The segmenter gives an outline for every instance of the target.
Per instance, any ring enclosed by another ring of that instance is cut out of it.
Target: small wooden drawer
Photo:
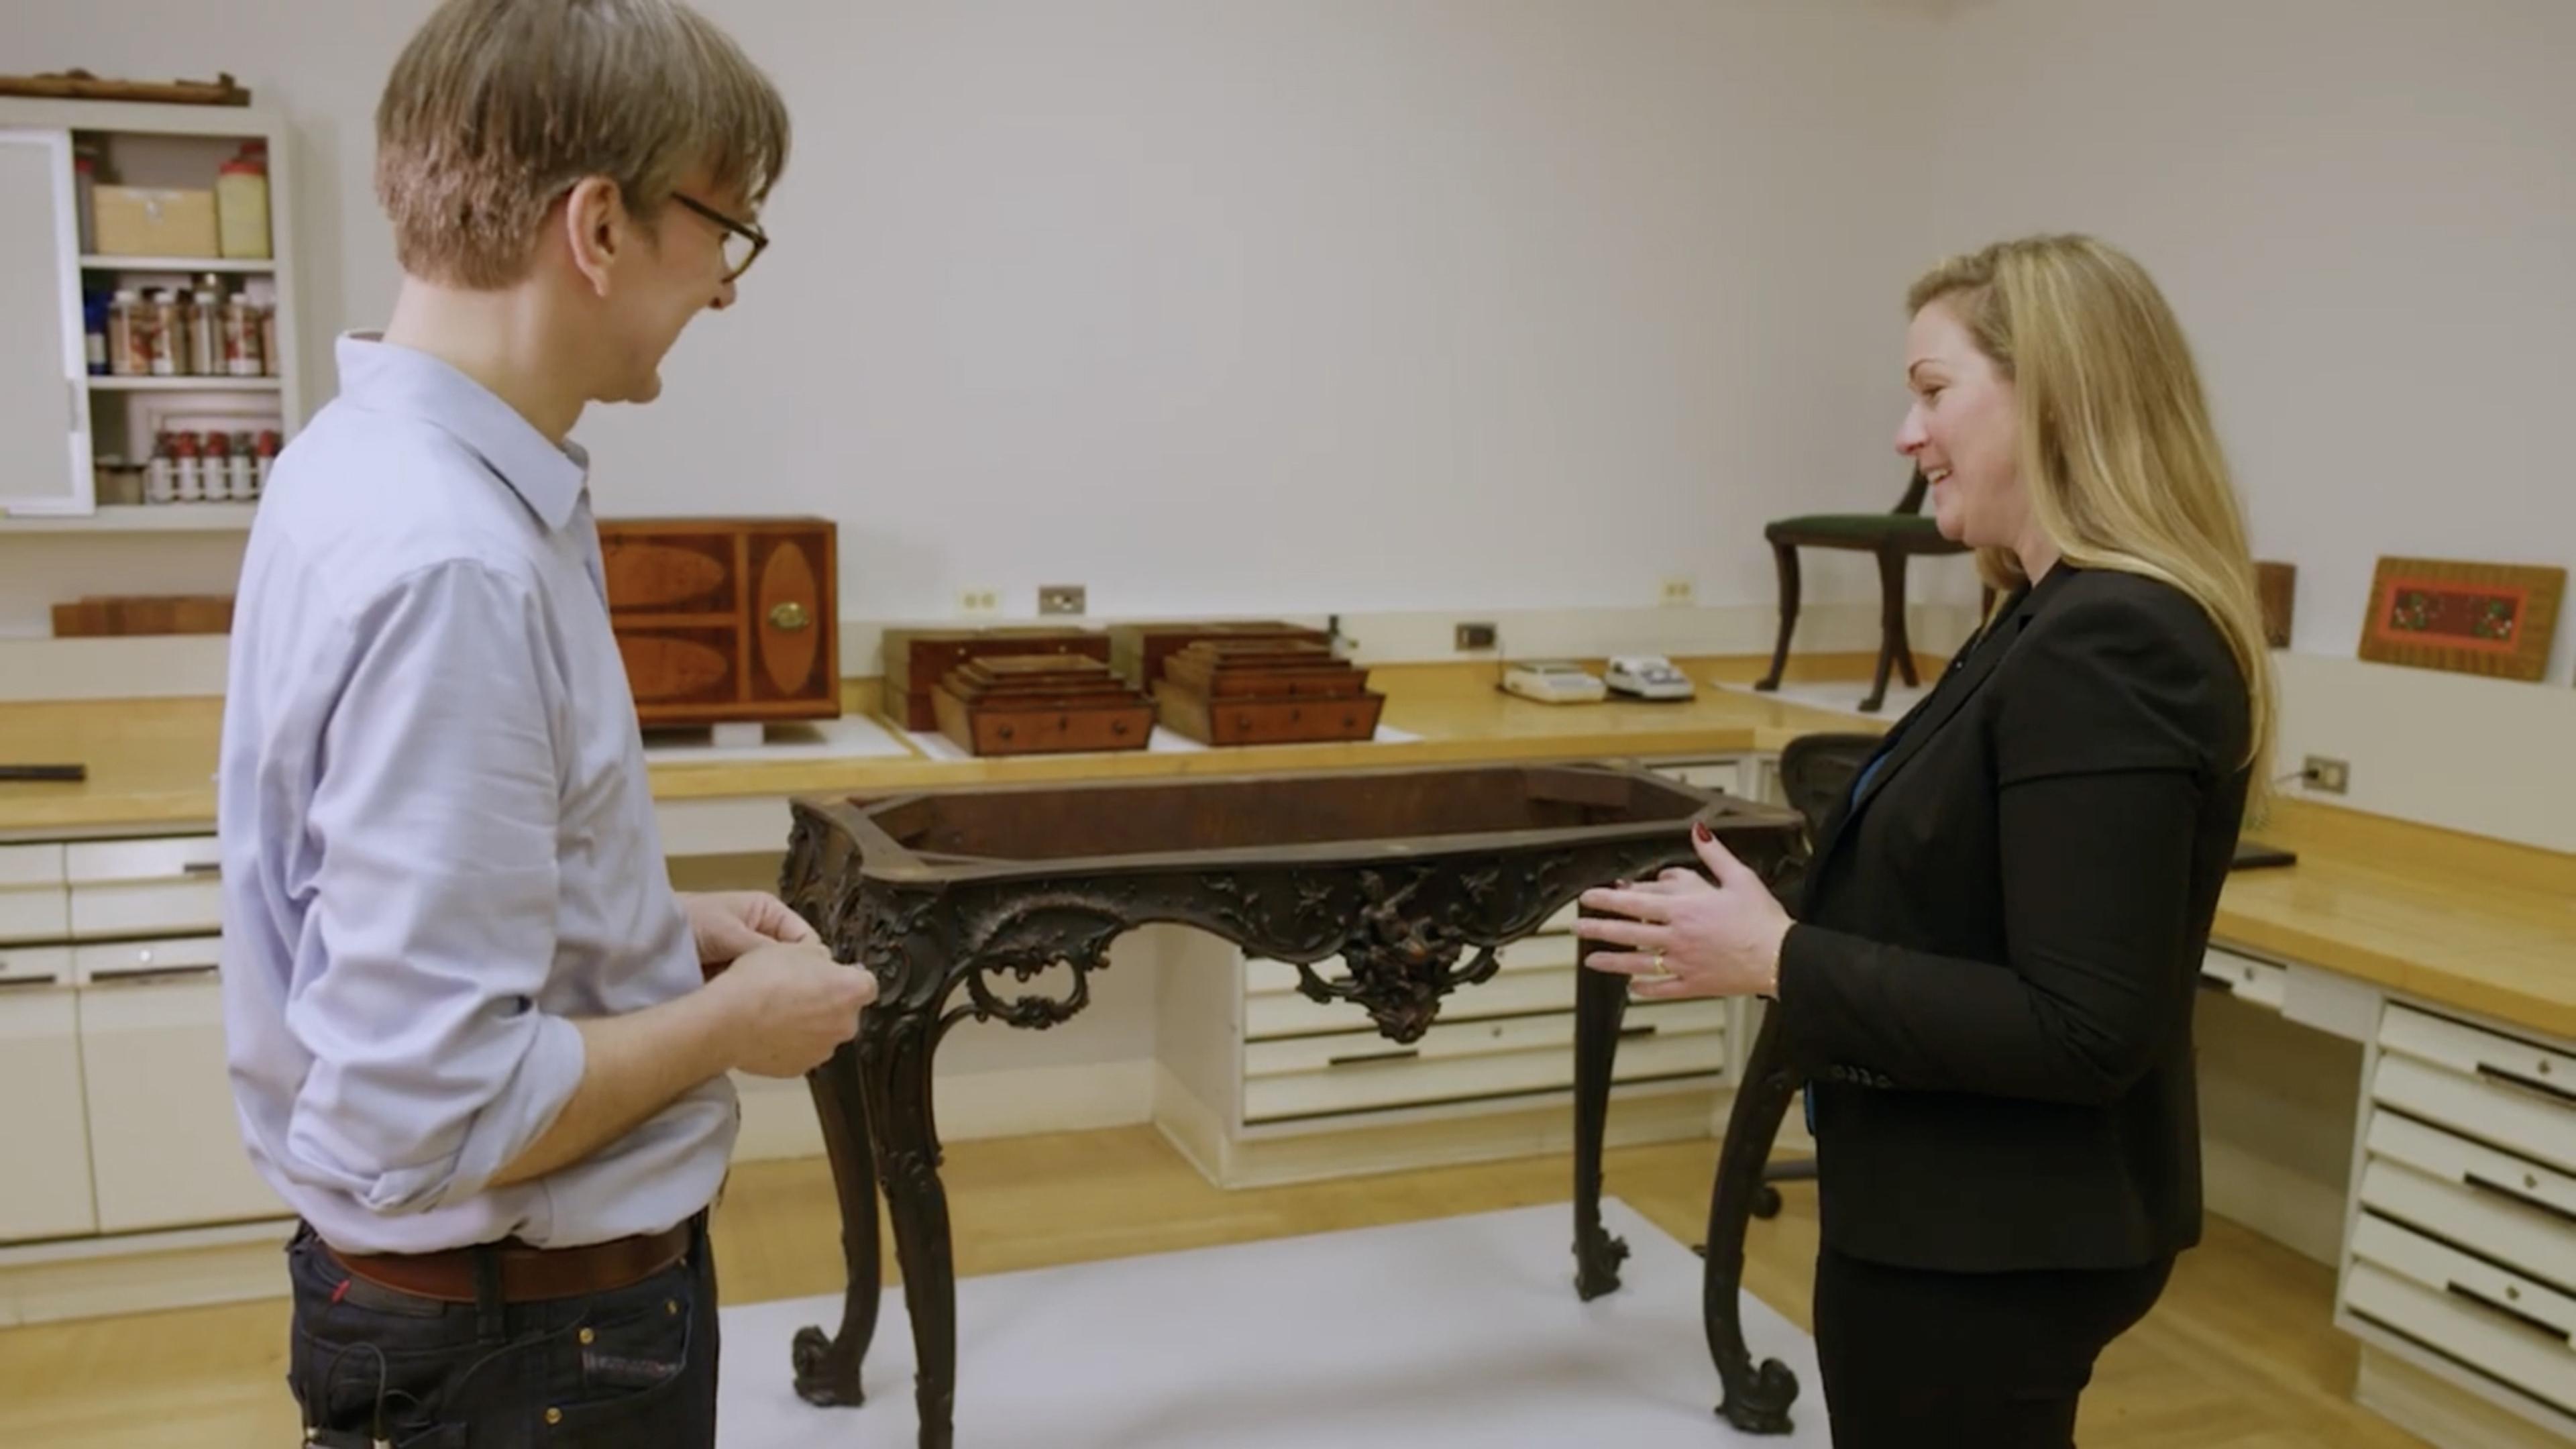
[[[2212,947],[2205,952],[2202,970],[2203,979],[2215,986],[2223,986],[2239,999],[2276,1011],[2281,1010],[2285,998],[2288,973],[2286,967]]]
[[[1577,942],[1570,936],[1537,934],[1506,944],[1498,953],[1498,974],[1571,967],[1575,960]],[[1248,997],[1297,993],[1299,978],[1296,966],[1276,961],[1256,958],[1245,961],[1245,989]],[[1315,974],[1328,981],[1348,978],[1348,966],[1338,957],[1314,964]],[[1461,995],[1452,995],[1448,1001],[1463,1000]]]
[[[2389,1112],[2373,1112],[2370,1119],[2365,1145],[2370,1155],[2406,1165],[2449,1184],[2502,1199],[2514,1201],[2563,1219],[2576,1231],[2576,1178]]]
[[[2355,1258],[2368,1261],[2434,1291],[2458,1296],[2503,1316],[2516,1319],[2536,1333],[2576,1340],[2576,1299],[2532,1277],[2507,1270],[2367,1212],[2357,1220],[2351,1250]]]
[[[2576,1352],[2566,1340],[2462,1296],[2430,1289],[2366,1261],[2349,1265],[2342,1288],[2345,1310],[2356,1318],[2560,1414],[2576,1415]]]
[[[2431,1065],[2419,1058],[2383,1050],[2374,1068],[2371,1090],[2374,1101],[2533,1161],[2567,1171],[2576,1171],[2576,1109],[2519,1085],[2497,1085],[2495,1077],[2464,1075],[2449,1067]]]
[[[2363,1209],[2430,1236],[2463,1246],[2506,1268],[2554,1284],[2576,1284],[2576,1226],[2531,1207],[2513,1195],[2455,1185],[2426,1175],[2396,1161],[2376,1158],[2364,1167],[2360,1196]]]
[[[1485,1021],[1461,1021],[1436,1023],[1418,1042],[1400,1045],[1370,1030],[1247,1043],[1244,1059],[1246,1079],[1397,1061],[1431,1062],[1461,1057],[1543,1050],[1572,1051],[1576,1022],[1573,1012]],[[1622,1037],[1631,1044],[1644,1037],[1723,1031],[1727,1022],[1726,1002],[1711,1000],[1636,1005],[1627,1010]]]
[[[59,889],[66,881],[64,846],[57,844],[0,845],[0,890],[54,887]]]
[[[1426,1060],[1394,1056],[1322,1070],[1247,1079],[1244,1085],[1244,1115],[1247,1126],[1351,1113],[1519,1096],[1568,1089],[1573,1083],[1573,1054],[1562,1047]],[[1634,1037],[1622,1043],[1613,1072],[1617,1082],[1709,1077],[1713,1083],[1726,1067],[1727,1037],[1721,1030]]]
[[[64,946],[0,946],[0,991],[50,985],[68,985],[74,981],[74,957],[72,949]]]
[[[76,980],[89,987],[210,977],[218,971],[220,962],[220,936],[199,936],[148,941],[78,946],[71,955]]]

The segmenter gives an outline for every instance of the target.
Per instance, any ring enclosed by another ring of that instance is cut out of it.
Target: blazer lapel
[[[1952,663],[1950,675],[1890,732],[1890,742],[1863,767],[1866,781],[1831,817],[1823,839],[1817,843],[1809,873],[1808,900],[1814,900],[1814,883],[1819,882],[1853,821],[1955,712],[1982,687],[2025,626],[2074,567],[2061,562],[2035,587],[2027,590],[2016,606],[1993,623],[1992,632],[2007,635],[1999,647],[1986,648],[1990,635],[1981,631]]]

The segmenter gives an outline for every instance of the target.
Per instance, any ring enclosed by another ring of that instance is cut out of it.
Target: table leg
[[[1800,609],[1801,582],[1798,550],[1793,543],[1773,541],[1779,594],[1779,615],[1777,636],[1769,672],[1753,686],[1760,691],[1776,690],[1781,684]]]
[[[1578,995],[1575,1049],[1574,1200],[1578,1295],[1587,1302],[1620,1287],[1619,1267],[1630,1251],[1624,1241],[1607,1233],[1601,1222],[1602,1166],[1607,1113],[1622,1019],[1627,999],[1627,978],[1584,969],[1581,958],[1589,955],[1593,944],[1586,940],[1578,947]]]
[[[876,1173],[856,1043],[846,1043],[808,1076],[834,1179],[841,1218],[846,1287],[840,1331],[830,1336],[814,1325],[799,1329],[792,1343],[795,1389],[802,1399],[820,1406],[863,1404],[862,1367],[877,1324],[882,1292]]]
[[[916,1351],[920,1449],[951,1449],[956,1366],[955,1276],[948,1204],[938,1170],[941,1158],[932,1111],[932,1063],[939,1025],[935,998],[919,1007],[881,1002],[863,1017],[858,1053],[881,1181],[889,1205]]]
[[[1706,1248],[1703,1310],[1708,1343],[1724,1389],[1718,1412],[1737,1430],[1758,1435],[1790,1432],[1789,1408],[1800,1390],[1793,1371],[1775,1358],[1754,1367],[1741,1325],[1740,1296],[1746,1235],[1767,1160],[1800,1078],[1779,1047],[1777,1012],[1766,1012],[1730,1115],[1713,1188]]]

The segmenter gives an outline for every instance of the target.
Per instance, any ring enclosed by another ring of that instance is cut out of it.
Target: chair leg
[[[1784,1205],[1775,1185],[1782,1182],[1813,1181],[1818,1176],[1814,1158],[1766,1163],[1753,1207],[1754,1216],[1765,1219],[1775,1217]]]
[[[1906,650],[1904,579],[1905,573],[1905,554],[1895,550],[1883,550],[1878,555],[1882,589],[1882,640],[1871,691],[1858,708],[1864,713],[1875,713],[1883,706],[1891,672],[1901,652]],[[1905,671],[1909,685],[1914,682],[1914,672],[1908,656]]]
[[[1753,686],[1760,691],[1775,691],[1782,681],[1799,610],[1801,590],[1798,552],[1794,544],[1775,540],[1773,544],[1779,589],[1779,622],[1774,654],[1768,674]]]
[[[1888,579],[1889,563],[1882,559],[1883,588],[1889,589],[1895,605],[1886,615],[1887,623],[1892,626],[1896,647],[1896,663],[1904,684],[1911,689],[1921,684],[1911,644],[1909,614],[1905,584],[1909,561],[1908,555],[1901,553],[1890,554],[1893,573],[1892,580]]]

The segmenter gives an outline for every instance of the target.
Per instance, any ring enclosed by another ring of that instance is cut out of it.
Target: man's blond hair
[[[615,182],[626,208],[650,223],[686,173],[704,166],[717,190],[757,204],[783,171],[789,143],[788,113],[773,84],[720,29],[678,0],[446,0],[407,44],[391,72],[377,112],[376,191],[393,224],[399,261],[406,273],[437,283],[483,289],[508,286],[526,275],[543,221],[556,200],[587,176]]]

